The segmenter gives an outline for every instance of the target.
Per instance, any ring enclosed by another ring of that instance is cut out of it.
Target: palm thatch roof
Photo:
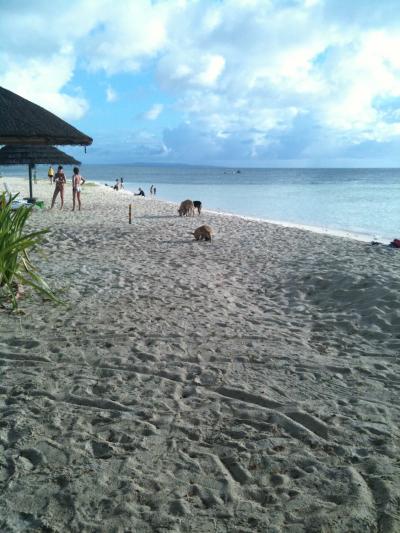
[[[38,164],[43,163],[74,165],[80,165],[81,163],[69,155],[54,147],[50,146],[20,145],[7,145],[0,149],[0,165]]]
[[[59,145],[79,145],[86,146],[91,144],[93,139],[78,130],[52,113],[12,92],[0,86],[0,145],[20,144]]]

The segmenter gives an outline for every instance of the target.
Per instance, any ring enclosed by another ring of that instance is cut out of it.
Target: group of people
[[[117,178],[114,185],[110,185],[114,190],[118,191],[124,188],[124,179],[122,178]],[[140,186],[137,193],[134,193],[135,196],[145,196],[145,192],[144,191]],[[155,196],[156,194],[156,187],[153,185],[151,185],[150,190],[150,196]],[[108,183],[104,185],[108,186]]]
[[[135,196],[145,196],[145,192],[144,191],[140,186],[137,193],[134,193]],[[153,185],[151,185],[150,190],[150,196],[155,196],[156,194],[156,187]]]
[[[48,175],[50,182],[55,184],[55,188],[52,199],[51,208],[53,208],[57,198],[60,194],[61,204],[60,209],[63,209],[64,203],[64,192],[66,183],[66,179],[65,174],[61,165],[59,165],[56,173],[54,173],[54,169],[50,166],[48,171]],[[74,211],[76,206],[76,201],[78,204],[78,209],[81,210],[81,186],[85,183],[85,179],[80,175],[79,167],[74,167],[73,171],[72,182],[72,186],[73,204],[72,211]]]
[[[51,208],[54,207],[58,195],[60,195],[61,203],[61,210],[64,205],[64,190],[66,182],[66,178],[62,166],[59,165],[56,174],[50,165],[48,172],[48,177],[51,183],[55,183],[55,188],[52,200]],[[73,211],[75,210],[76,202],[78,203],[78,209],[81,210],[81,186],[85,183],[85,179],[80,175],[78,167],[74,167],[72,179],[73,203]],[[123,188],[124,178],[116,178],[115,185],[111,187],[117,191]],[[156,187],[151,184],[150,191],[150,196],[156,196]],[[138,192],[134,196],[145,196],[143,189],[139,187]]]
[[[137,193],[134,193],[135,196],[145,196],[145,192],[144,191],[140,186]],[[150,196],[155,196],[156,194],[156,187],[153,185],[151,185],[150,190]]]

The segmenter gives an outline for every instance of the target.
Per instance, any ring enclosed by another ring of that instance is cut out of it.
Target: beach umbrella
[[[93,139],[78,130],[52,113],[41,107],[0,86],[0,145],[22,144],[31,145],[77,145],[86,146],[92,144]]]
[[[58,149],[52,146],[28,145],[7,145],[0,149],[0,165],[18,165],[27,164],[29,171],[29,181],[30,197],[28,201],[33,202],[32,185],[32,170],[36,164],[55,164],[80,165],[81,163],[72,157]]]

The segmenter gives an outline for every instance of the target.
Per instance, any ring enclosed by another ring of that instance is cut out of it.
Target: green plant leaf
[[[29,252],[40,247],[44,236],[50,230],[44,229],[28,233],[24,232],[26,223],[32,211],[32,206],[23,206],[13,209],[12,204],[19,194],[13,196],[2,193],[0,197],[0,298],[3,296],[11,301],[14,310],[18,307],[17,297],[18,283],[32,287],[37,293],[58,303],[62,303],[39,274],[30,259]]]

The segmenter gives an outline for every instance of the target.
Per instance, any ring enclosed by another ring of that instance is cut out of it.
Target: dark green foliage
[[[24,232],[25,225],[31,213],[32,207],[23,206],[16,209],[12,209],[12,204],[18,195],[12,196],[1,193],[0,198],[0,299],[11,300],[13,309],[17,308],[18,287],[22,285],[31,287],[44,297],[57,301],[56,297],[46,283],[39,274],[27,254],[42,242],[43,235],[49,231],[47,229],[29,233]]]

